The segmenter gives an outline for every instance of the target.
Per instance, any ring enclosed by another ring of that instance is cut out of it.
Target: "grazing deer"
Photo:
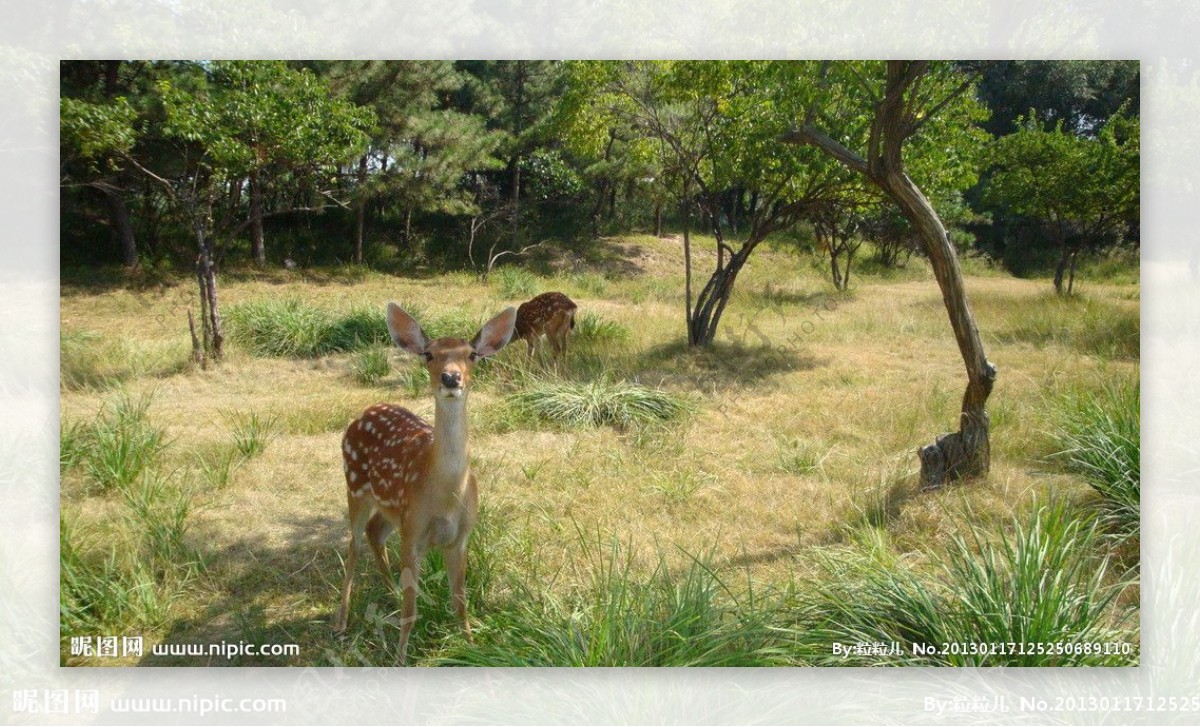
[[[565,295],[559,292],[548,292],[539,295],[519,306],[517,310],[516,329],[516,336],[527,341],[529,356],[533,358],[536,340],[544,333],[550,341],[555,359],[565,357],[567,349],[567,336],[575,326],[576,304]]]
[[[477,486],[468,462],[466,398],[475,361],[500,351],[512,338],[517,313],[511,306],[485,324],[470,342],[456,338],[440,338],[431,342],[414,319],[393,302],[387,306],[387,326],[397,347],[425,359],[436,404],[433,426],[406,409],[384,403],[370,407],[347,428],[342,445],[351,537],[340,607],[334,630],[345,630],[357,558],[365,535],[386,583],[394,588],[384,542],[395,528],[401,531],[401,558],[402,618],[399,648],[401,664],[405,663],[410,631],[416,619],[419,573],[424,556],[431,547],[442,549],[449,577],[454,607],[469,640],[471,636],[465,589],[467,542],[477,515]]]

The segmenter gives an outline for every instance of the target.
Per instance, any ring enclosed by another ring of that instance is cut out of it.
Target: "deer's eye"
[[[424,351],[422,355],[423,355],[426,361],[428,362],[432,361],[433,357],[432,353],[428,351]]]
[[[472,351],[469,355],[469,359],[472,361],[476,361],[478,359],[478,355],[476,352]]]

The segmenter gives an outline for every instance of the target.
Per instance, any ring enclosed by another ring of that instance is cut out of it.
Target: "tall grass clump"
[[[63,635],[98,633],[136,628],[155,628],[167,622],[170,608],[183,597],[188,586],[202,568],[200,556],[184,540],[193,503],[191,493],[159,473],[148,473],[136,483],[122,490],[124,505],[119,522],[101,538],[84,543],[75,525],[64,518],[60,520],[60,627]]]
[[[1082,476],[1101,497],[1106,516],[1120,534],[1131,535],[1138,532],[1140,517],[1140,394],[1137,380],[1124,380],[1107,384],[1098,391],[1072,391],[1060,400],[1054,437],[1057,449],[1052,456],[1069,470]]]
[[[185,372],[191,365],[190,353],[181,341],[170,341],[159,343],[137,343],[122,339],[107,339],[96,333],[88,331],[65,332],[60,333],[60,385],[67,390],[102,390],[114,387],[132,378],[145,377],[163,377]]]
[[[1047,294],[1032,301],[1007,305],[1004,310],[1006,325],[1000,328],[997,337],[1002,342],[1025,342],[1040,346],[1055,344],[1084,353],[1111,359],[1137,359],[1140,354],[1140,320],[1137,308],[1128,308],[1083,295],[1062,296]]]
[[[483,666],[764,666],[783,662],[770,646],[776,638],[771,618],[777,611],[752,592],[736,594],[730,591],[704,559],[693,559],[682,567],[671,568],[661,556],[658,564],[648,575],[636,571],[629,550],[614,543],[610,548],[589,547],[584,557],[590,568],[589,582],[563,600],[516,583],[510,599],[493,604],[474,644],[453,644],[436,659],[439,664]]]
[[[816,664],[875,664],[973,666],[1128,666],[1137,664],[1137,647],[1131,644],[1129,655],[1090,648],[1094,643],[1128,643],[1136,639],[1136,632],[1126,629],[1115,599],[1130,582],[1109,577],[1107,557],[1098,555],[1098,521],[1080,516],[1061,504],[1041,505],[1026,522],[1016,521],[1013,533],[995,540],[974,527],[953,538],[945,555],[932,554],[932,573],[921,575],[890,558],[855,554],[826,557],[824,576],[798,589],[799,607],[793,649]],[[900,653],[846,658],[830,655],[830,643],[901,643]],[[1062,653],[1022,653],[1015,648],[1006,653],[974,653],[965,642],[992,644],[1063,644]],[[939,651],[932,655],[915,655],[909,647],[914,643],[931,645]]]
[[[166,446],[164,430],[149,423],[148,412],[152,397],[147,395],[134,399],[127,394],[121,394],[118,398],[105,404],[95,421],[72,432],[63,442],[72,450],[69,458],[83,465],[91,482],[104,491],[128,487],[156,462]],[[65,451],[60,443],[60,461]]]
[[[277,434],[278,426],[273,416],[261,416],[256,412],[245,414],[232,412],[225,414],[225,418],[230,424],[234,447],[238,454],[245,458],[250,458],[261,454],[269,443]]]
[[[85,555],[74,526],[64,519],[60,523],[60,628],[62,635],[103,633],[110,629],[157,625],[165,622],[169,604],[158,587],[148,564],[122,562],[115,547],[104,553]]]
[[[515,266],[503,266],[492,271],[488,279],[489,284],[495,287],[503,298],[528,298],[540,292],[541,283],[536,275],[523,268]]]
[[[358,352],[351,361],[351,369],[354,380],[360,384],[368,386],[373,386],[378,384],[390,374],[391,368],[388,356],[388,349],[380,347],[371,347]]]
[[[691,411],[692,405],[688,400],[675,394],[624,381],[615,382],[600,379],[586,382],[548,382],[537,384],[528,389],[510,395],[506,401],[522,418],[573,427],[589,427],[607,425],[622,427],[675,419]]]
[[[308,358],[384,345],[390,341],[382,307],[378,311],[362,307],[339,315],[308,305],[297,299],[263,299],[230,306],[225,317],[229,339],[258,356]]]
[[[605,319],[596,314],[589,312],[581,312],[575,318],[575,327],[571,334],[572,338],[581,342],[594,342],[617,343],[627,342],[631,337],[631,329],[620,323]]]

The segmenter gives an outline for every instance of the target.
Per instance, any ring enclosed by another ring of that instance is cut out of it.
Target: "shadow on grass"
[[[662,380],[667,383],[688,386],[706,391],[717,389],[746,387],[762,382],[777,374],[810,371],[829,364],[829,358],[818,358],[797,347],[785,345],[746,345],[719,340],[703,348],[690,347],[682,339],[648,349],[641,354],[637,367],[645,381]]]
[[[332,631],[344,572],[348,533],[342,512],[325,516],[295,517],[278,522],[273,533],[253,533],[205,554],[205,580],[215,591],[204,596],[205,605],[193,614],[174,620],[160,641],[164,644],[195,645],[207,650],[209,644],[298,644],[298,655],[154,655],[148,642],[138,666],[295,666],[328,665],[362,666],[399,664],[395,648],[399,633],[399,597],[387,588],[374,563],[370,549],[365,547],[358,559],[347,632],[340,635]],[[419,612],[409,649],[410,662],[420,662],[425,655],[436,650],[459,627],[450,609],[451,603],[445,569],[439,554],[434,553],[423,563]],[[397,534],[387,541],[394,573],[399,559]],[[478,588],[469,575],[468,589]]]
[[[535,251],[527,257],[525,267],[539,275],[548,276],[565,273],[595,272],[610,278],[636,277],[644,274],[646,270],[636,261],[643,253],[643,248],[635,243],[621,243],[612,238],[603,238],[596,239],[579,238],[559,241]]]

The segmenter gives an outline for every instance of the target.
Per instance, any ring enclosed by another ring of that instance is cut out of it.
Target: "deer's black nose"
[[[442,373],[440,378],[443,386],[450,389],[458,389],[461,385],[461,374],[457,372],[451,372],[447,371]]]

